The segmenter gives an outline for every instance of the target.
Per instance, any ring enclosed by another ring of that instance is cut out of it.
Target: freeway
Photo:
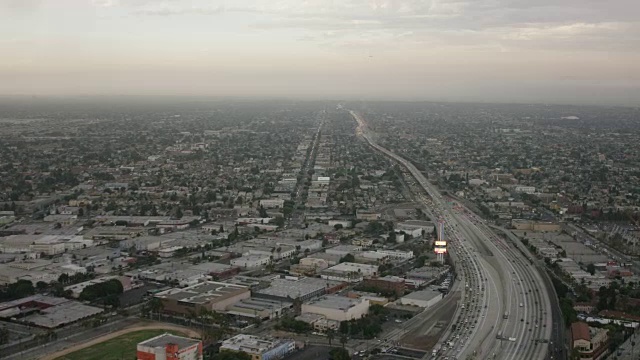
[[[459,306],[454,317],[454,324],[428,356],[437,359],[505,359],[509,360],[530,359],[551,359],[549,352],[551,330],[553,323],[549,294],[541,276],[516,247],[496,236],[484,221],[462,206],[452,206],[452,201],[441,194],[410,161],[379,145],[370,136],[366,121],[359,113],[349,111],[358,124],[357,134],[365,139],[372,148],[406,168],[427,195],[421,195],[420,199],[431,208],[433,213],[444,220],[450,248],[455,255],[454,266],[460,269],[460,280],[464,285]]]

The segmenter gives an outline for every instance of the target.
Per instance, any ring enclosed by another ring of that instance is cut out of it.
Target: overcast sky
[[[0,94],[42,94],[79,95],[105,94],[263,96],[282,96],[337,99],[341,98],[519,102],[552,102],[638,105],[640,101],[640,0],[293,0],[157,0],[0,0]]]

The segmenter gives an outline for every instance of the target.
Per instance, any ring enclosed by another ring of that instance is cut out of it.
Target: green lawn
[[[186,334],[171,330],[166,331],[158,329],[156,330],[145,330],[128,333],[95,345],[88,347],[58,358],[55,360],[131,360],[136,359],[136,347],[138,343],[166,332],[177,335],[184,336]]]

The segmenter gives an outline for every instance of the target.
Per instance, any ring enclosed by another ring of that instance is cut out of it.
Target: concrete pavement
[[[404,166],[424,189],[431,199],[425,199],[433,209],[435,214],[443,217],[447,223],[449,241],[455,250],[474,254],[464,259],[473,265],[471,277],[476,277],[477,281],[471,291],[468,304],[473,307],[472,311],[463,310],[464,323],[458,318],[462,328],[445,337],[434,353],[434,357],[449,357],[462,358],[473,357],[481,359],[495,358],[512,360],[521,359],[544,359],[548,351],[544,341],[550,337],[551,329],[551,308],[545,286],[536,287],[544,282],[536,270],[520,252],[493,234],[483,221],[466,210],[462,213],[450,206],[447,201],[410,161],[380,146],[369,136],[366,122],[360,114],[351,111],[351,114],[358,123],[357,134],[361,135],[373,148]],[[508,332],[512,335],[503,335],[502,331]],[[497,339],[499,331],[501,339]]]

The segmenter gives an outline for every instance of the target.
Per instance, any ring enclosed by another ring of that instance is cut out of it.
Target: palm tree
[[[327,338],[330,346],[332,345],[332,341],[335,335],[335,333],[333,329],[328,329],[326,333]]]
[[[193,322],[196,318],[197,320],[197,315],[193,310],[189,309],[188,309],[186,316],[187,320],[188,319],[190,328],[192,325],[193,327]]]
[[[341,334],[340,341],[342,345],[343,350],[344,349],[346,344],[348,341],[348,340],[347,336],[343,334],[342,336]]]
[[[154,297],[149,302],[149,309],[152,313],[156,313],[158,316],[158,320],[160,320],[160,314],[164,308],[164,306],[163,302],[159,299]]]

